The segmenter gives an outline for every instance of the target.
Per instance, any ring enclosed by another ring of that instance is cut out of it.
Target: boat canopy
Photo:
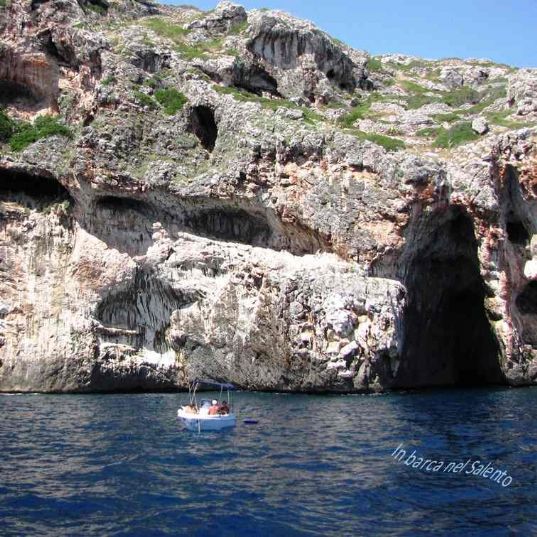
[[[225,383],[214,381],[216,380],[208,379],[197,379],[192,383],[195,384],[200,384],[217,387],[226,390],[236,390],[236,388],[233,384],[229,383]]]

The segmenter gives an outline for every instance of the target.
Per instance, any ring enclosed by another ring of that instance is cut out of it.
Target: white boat
[[[181,407],[177,413],[178,417],[186,429],[193,431],[213,431],[220,430],[236,426],[236,418],[235,414],[231,413],[224,415],[202,415],[185,410],[185,407]]]
[[[210,380],[196,380],[189,386],[189,403],[180,407],[177,412],[177,417],[186,429],[192,431],[216,431],[235,427],[237,420],[236,416],[232,409],[231,398],[230,391],[236,389],[232,384],[220,383]],[[196,393],[201,384],[220,388],[220,401],[222,401],[223,390],[227,390],[227,406],[223,407],[215,400],[211,402],[207,400],[203,400],[198,404],[196,397]]]

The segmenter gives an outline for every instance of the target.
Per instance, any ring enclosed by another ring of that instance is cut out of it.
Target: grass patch
[[[429,128],[424,128],[416,132],[416,136],[423,137],[436,137],[443,129],[439,127],[427,127]]]
[[[371,72],[377,72],[382,71],[382,64],[381,60],[375,57],[370,57],[368,60],[366,65],[367,69]]]
[[[507,96],[507,92],[506,85],[500,85],[491,87],[482,94],[482,100],[478,103],[466,110],[466,113],[477,114],[481,112],[486,108],[491,105],[497,100],[501,98],[505,98]]]
[[[86,4],[85,3],[85,8],[101,16],[103,16],[107,14],[108,8],[107,6],[96,3],[92,3],[90,2]]]
[[[15,129],[15,125],[13,121],[9,117],[4,110],[0,109],[0,142],[7,142],[13,134]]]
[[[415,82],[407,80],[402,80],[401,85],[407,92],[415,94],[420,95],[427,93],[431,90]]]
[[[305,123],[312,124],[323,120],[323,117],[319,114],[308,108],[300,106],[289,100],[283,99],[272,99],[258,96],[258,95],[242,90],[232,86],[226,86],[214,85],[213,89],[221,94],[230,95],[242,102],[252,102],[259,103],[265,109],[276,111],[279,108],[285,108],[302,110]]]
[[[434,63],[426,60],[413,60],[407,64],[398,63],[394,62],[389,62],[389,66],[393,69],[398,70],[404,72],[408,72],[414,69],[419,68],[427,68],[432,66]]]
[[[223,42],[223,38],[214,38],[214,39],[192,45],[183,42],[176,44],[175,49],[180,54],[186,59],[191,60],[205,57],[209,53],[213,53],[222,48]]]
[[[372,102],[369,100],[364,101],[366,102],[361,103],[354,107],[351,111],[344,115],[338,118],[338,122],[342,127],[347,128],[352,128],[355,122],[360,119],[364,119],[369,112],[371,107]]]
[[[151,109],[155,109],[157,108],[157,104],[155,100],[150,96],[138,90],[134,90],[133,94],[136,100],[140,104],[148,107]]]
[[[304,121],[309,124],[312,125],[320,121],[323,121],[324,118],[319,114],[315,112],[308,108],[302,107],[301,109],[304,115]]]
[[[226,86],[214,85],[212,88],[220,94],[231,95],[236,99],[240,101],[247,102],[256,102],[260,97],[244,90],[241,90],[233,86]]]
[[[220,37],[194,44],[190,44],[184,40],[191,31],[180,25],[175,24],[162,17],[151,17],[142,21],[141,24],[150,29],[160,36],[171,40],[175,45],[175,50],[187,60],[202,58],[208,53],[214,52],[222,48],[224,38]],[[228,33],[231,35],[239,35],[245,32],[248,27],[248,21],[243,21],[232,26]]]
[[[383,96],[377,93],[372,93],[369,97],[352,108],[349,112],[338,118],[338,123],[345,128],[352,128],[354,123],[358,120],[367,118],[371,119],[375,119],[382,115],[382,114],[377,113],[370,110],[373,103],[378,102],[383,100]]]
[[[438,122],[451,122],[458,121],[460,118],[460,114],[456,112],[451,112],[449,113],[437,114],[433,116],[433,119]]]
[[[230,27],[229,34],[232,35],[239,35],[243,33],[247,30],[248,26],[248,22],[249,21],[245,20],[241,22],[234,24]]]
[[[488,91],[481,93],[470,87],[466,86],[450,91],[438,92],[432,95],[430,90],[412,81],[405,80],[401,82],[401,86],[412,95],[406,97],[407,105],[407,109],[417,109],[428,104],[439,103],[443,103],[453,108],[458,108],[466,104],[473,104],[473,106],[462,113],[478,113],[498,99],[505,96],[505,86],[497,86],[489,89]],[[439,114],[436,116],[439,121],[456,121],[459,117],[460,113]]]
[[[425,75],[426,79],[432,82],[438,82],[440,79],[441,74],[441,70],[438,68],[434,68],[436,69],[433,69]]]
[[[465,104],[476,104],[480,102],[482,98],[482,96],[479,92],[472,88],[468,86],[463,86],[461,87],[443,94],[442,101],[450,107],[457,108]]]
[[[70,128],[60,123],[57,117],[50,116],[41,116],[36,118],[33,124],[27,123],[16,123],[14,131],[9,141],[12,151],[20,151],[40,139],[46,138],[55,135],[60,135],[68,138],[72,138],[72,132]]]
[[[160,36],[171,40],[179,44],[190,31],[179,25],[172,23],[164,18],[160,17],[149,17],[140,22],[146,27],[150,29]]]
[[[224,38],[220,37],[194,44],[190,44],[184,40],[191,31],[186,29],[180,25],[172,23],[163,17],[149,17],[142,21],[141,24],[153,31],[158,35],[172,41],[175,45],[175,50],[184,58],[188,60],[203,58],[208,53],[214,52],[222,48]],[[244,32],[248,25],[247,21],[231,26],[230,33],[236,35]]]
[[[107,87],[105,86],[109,86],[113,84],[117,81],[116,77],[114,75],[110,75],[105,78],[101,80],[101,85]]]
[[[381,146],[388,151],[397,151],[406,147],[404,141],[397,138],[379,134],[365,132],[358,129],[346,129],[346,132],[353,135],[360,140],[365,141],[369,141],[376,144]]]
[[[160,89],[155,92],[155,98],[159,104],[163,107],[165,113],[169,115],[173,115],[177,112],[183,108],[187,101],[187,99],[185,95],[174,88],[169,88],[167,89]]]
[[[462,122],[457,124],[456,124],[449,129],[440,129],[440,130],[435,140],[433,146],[441,148],[451,148],[467,142],[475,140],[479,138],[479,135],[473,131],[470,122]]]
[[[431,90],[412,81],[404,80],[400,85],[408,92],[412,94],[406,97],[407,109],[410,110],[418,109],[426,105],[438,102],[441,100],[439,96],[435,95],[430,95]]]
[[[388,151],[395,151],[406,148],[406,146],[403,140],[389,136],[371,133],[366,133],[364,138],[374,143],[383,147]]]
[[[198,46],[194,46],[184,43],[175,45],[175,50],[184,58],[188,60],[203,58],[205,55],[205,50]]]
[[[512,114],[512,110],[507,109],[507,110],[491,112],[485,115],[489,122],[496,125],[508,128],[513,129],[528,127],[535,125],[535,122],[520,121],[511,119],[506,119]]]
[[[421,94],[413,95],[406,98],[407,103],[406,108],[409,110],[413,110],[418,109],[426,105],[435,103],[440,102],[440,98],[436,96],[427,95]]]

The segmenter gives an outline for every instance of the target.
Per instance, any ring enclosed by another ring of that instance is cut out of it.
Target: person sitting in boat
[[[225,415],[229,414],[230,410],[227,401],[224,400],[220,406],[219,409],[219,414],[224,415]]]
[[[208,415],[209,411],[211,407],[211,402],[207,400],[202,400],[201,402],[201,406],[199,410],[199,414],[203,416]]]
[[[208,412],[209,415],[217,415],[219,412],[220,407],[217,400],[212,400],[212,404]]]
[[[184,407],[185,412],[191,414],[196,414],[197,412],[195,405],[189,404]]]

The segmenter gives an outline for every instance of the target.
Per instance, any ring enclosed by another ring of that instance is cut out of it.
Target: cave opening
[[[515,244],[519,245],[524,246],[530,241],[530,236],[526,228],[522,222],[514,218],[511,220],[506,222],[506,229],[508,240]]]
[[[201,105],[199,106],[193,107],[190,117],[190,128],[205,149],[211,153],[214,149],[218,133],[218,129],[215,121],[214,112],[210,107]]]
[[[525,202],[521,189],[517,171],[513,166],[507,165],[504,173],[502,198],[503,202],[502,211],[506,234],[509,241],[518,246],[525,246],[530,242],[532,226],[531,223],[533,219],[530,208]]]
[[[98,209],[104,209],[113,212],[136,211],[142,214],[151,214],[151,208],[149,204],[141,200],[116,196],[102,196],[97,201],[97,205]]]
[[[37,207],[55,202],[67,201],[74,205],[74,201],[66,188],[58,181],[54,178],[46,176],[31,174],[20,170],[6,169],[0,169],[0,200],[9,201],[13,201],[28,206]]]
[[[277,80],[266,71],[262,66],[253,64],[246,65],[241,63],[235,74],[233,84],[236,87],[242,89],[260,96],[265,92],[270,94],[275,97],[281,97],[281,95],[278,91],[278,85]]]
[[[516,304],[521,313],[526,314],[537,314],[537,281],[531,281],[525,285],[521,292],[518,295],[516,299]]]
[[[0,106],[16,105],[17,106],[34,106],[40,103],[41,98],[37,95],[26,85],[18,82],[3,79],[5,80],[0,80]]]
[[[485,307],[486,288],[481,275],[477,251],[478,246],[471,218],[461,208],[451,207],[445,211],[422,216],[414,223],[408,248],[404,255],[402,278],[407,288],[407,303],[404,316],[404,337],[401,362],[395,380],[395,387],[469,386],[505,383],[499,362],[499,346],[488,319]]]
[[[50,0],[31,0],[31,9],[32,11],[36,10],[43,4],[48,2]]]
[[[83,215],[83,226],[92,234],[107,244],[108,247],[131,256],[144,255],[152,244],[153,224],[161,218],[151,203],[139,199],[110,195],[105,195],[98,198],[95,202],[92,210]]]
[[[514,313],[513,317],[517,320],[518,328],[522,341],[526,344],[537,347],[537,281],[528,281],[516,296],[515,303],[519,316]]]
[[[242,209],[220,208],[210,208],[188,214],[185,219],[185,225],[195,233],[227,241],[243,243],[258,246],[267,246],[270,240],[271,234],[271,229],[267,221],[260,215],[253,215]]]
[[[92,10],[99,14],[106,14],[109,8],[109,2],[106,0],[77,0],[83,9],[84,8]]]
[[[173,312],[191,303],[192,299],[176,291],[167,283],[161,280],[152,272],[138,268],[130,286],[112,293],[103,299],[97,308],[96,317],[106,328],[119,329],[117,333],[105,336],[108,343],[112,343],[128,345],[138,349],[145,349],[164,354],[172,348],[167,336],[171,316]],[[126,333],[118,332],[122,330]]]

